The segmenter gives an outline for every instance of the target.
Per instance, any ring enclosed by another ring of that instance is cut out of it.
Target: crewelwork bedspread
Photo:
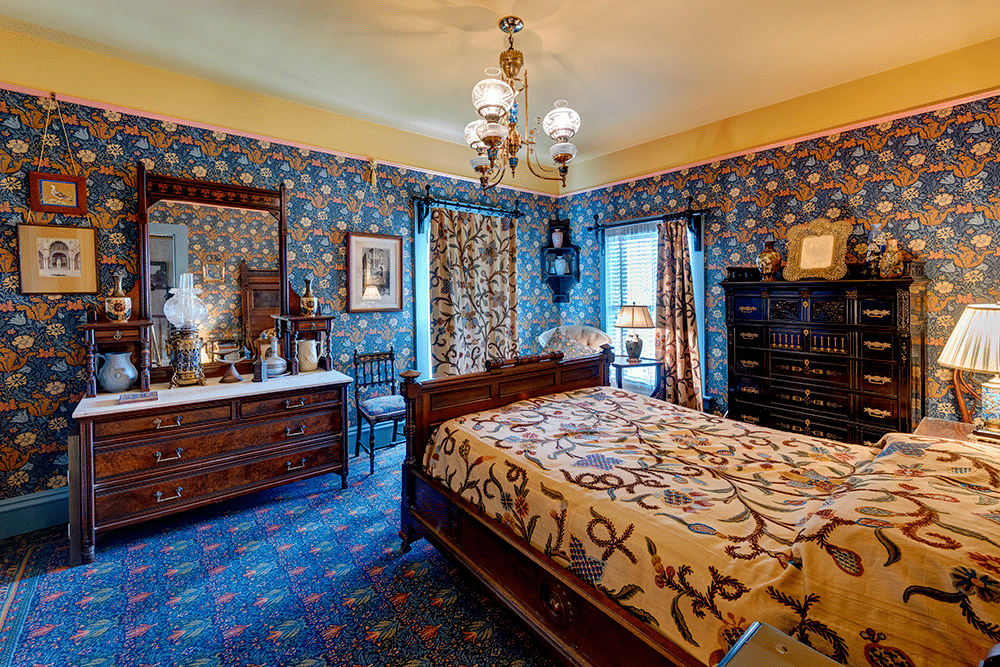
[[[1000,637],[1000,450],[987,445],[897,434],[885,436],[879,449],[799,436],[715,417],[603,386],[535,399],[449,421],[437,430],[424,463],[429,473],[454,491],[707,664],[715,664],[753,620],[767,622],[846,665],[974,665]]]

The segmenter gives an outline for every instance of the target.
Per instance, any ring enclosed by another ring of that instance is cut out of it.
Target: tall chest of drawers
[[[923,416],[925,376],[925,307],[927,282],[921,262],[907,262],[904,276],[896,279],[865,279],[859,276],[861,267],[851,266],[847,278],[840,280],[762,281],[756,268],[729,267],[727,279],[720,283],[725,292],[728,347],[728,416],[732,419],[792,432],[852,443],[874,444],[888,431],[912,432]]]
[[[119,406],[117,394],[105,394],[83,399],[74,413],[80,432],[79,446],[70,449],[70,520],[71,562],[93,562],[97,537],[104,532],[317,475],[336,472],[345,488],[348,474],[346,388],[352,379],[336,371],[318,371],[253,383],[222,384],[212,378],[207,386],[172,388],[153,385],[158,395],[155,401]]]

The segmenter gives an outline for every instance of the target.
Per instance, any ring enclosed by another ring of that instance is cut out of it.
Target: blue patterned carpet
[[[319,478],[109,534],[99,541],[95,564],[68,568],[65,528],[52,529],[0,542],[0,666],[93,667],[128,666],[246,667],[251,665],[320,666],[551,666],[554,660],[476,586],[423,540],[407,555],[398,552],[399,470],[403,449],[380,452],[375,476],[367,476],[367,461],[354,458],[349,488],[341,491],[339,476]]]

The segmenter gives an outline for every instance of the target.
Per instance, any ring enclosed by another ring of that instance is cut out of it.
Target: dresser
[[[263,383],[244,382],[223,385],[214,377],[204,386],[170,388],[164,384],[150,386],[158,393],[155,401],[119,404],[119,394],[101,394],[83,399],[73,414],[79,425],[79,446],[69,448],[71,562],[93,562],[97,537],[105,532],[321,474],[338,473],[345,489],[348,477],[346,390],[352,378],[336,371],[316,371],[270,379]]]
[[[927,285],[922,262],[907,261],[904,276],[896,279],[864,279],[859,266],[849,266],[849,274],[841,280],[762,281],[758,270],[732,266],[721,285],[725,292],[728,347],[728,416],[732,419],[792,432],[852,443],[873,445],[888,431],[912,432],[923,417],[925,377],[925,306]]]

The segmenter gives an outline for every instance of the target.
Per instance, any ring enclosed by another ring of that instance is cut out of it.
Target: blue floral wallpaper
[[[560,313],[541,281],[538,250],[545,243],[548,220],[558,212],[557,199],[500,188],[481,194],[479,184],[386,165],[378,165],[376,185],[372,187],[368,161],[80,105],[61,103],[65,129],[77,170],[88,182],[88,216],[77,217],[27,211],[29,171],[73,173],[55,101],[0,89],[0,309],[4,321],[0,337],[0,421],[8,425],[0,437],[0,500],[67,485],[67,438],[77,432],[71,414],[83,394],[85,349],[76,327],[85,319],[85,308],[113,290],[112,270],[126,269],[125,291],[134,289],[137,263],[135,165],[141,159],[148,170],[161,174],[274,188],[284,181],[289,193],[289,269],[292,288],[302,293],[306,276],[313,278],[313,289],[337,315],[334,339],[334,368],[352,374],[352,351],[396,348],[399,371],[413,366],[412,229],[411,195],[422,195],[427,184],[435,197],[488,204],[528,212],[518,223],[518,288],[523,297],[519,310],[522,351],[535,350],[537,334],[559,323]],[[100,295],[21,295],[19,287],[17,224],[26,223],[95,227],[98,239]],[[404,309],[397,313],[345,314],[345,240],[348,231],[404,236]],[[571,316],[598,300],[593,269],[589,285],[575,288],[584,296]],[[53,111],[43,159],[38,163],[47,109]]]
[[[599,215],[602,223],[685,210],[690,196],[696,208],[715,209],[704,230],[707,352],[706,387],[720,411],[726,410],[727,356],[723,292],[719,286],[728,266],[753,266],[765,240],[773,236],[783,257],[788,257],[784,240],[789,228],[823,216],[852,223],[853,235],[847,261],[862,262],[865,248],[857,246],[873,224],[881,223],[911,257],[925,261],[930,284],[928,298],[927,416],[958,420],[957,405],[951,387],[951,372],[935,363],[965,304],[1000,300],[1000,111],[1000,99],[995,97],[870,126],[571,196],[564,202],[575,225]]]
[[[880,221],[912,256],[926,261],[931,284],[929,295],[928,415],[954,419],[957,410],[947,372],[934,363],[964,304],[1000,298],[998,151],[1000,136],[1000,100],[992,98],[596,190],[558,198],[498,188],[482,194],[477,183],[381,164],[373,188],[368,161],[81,105],[61,104],[65,128],[77,168],[87,181],[89,214],[86,218],[27,212],[29,171],[72,172],[59,117],[53,114],[43,159],[39,162],[46,112],[53,100],[0,89],[0,312],[0,418],[7,426],[0,436],[0,501],[66,485],[68,437],[77,430],[70,416],[84,390],[84,350],[76,326],[84,320],[86,306],[112,290],[112,270],[126,269],[125,290],[133,289],[136,274],[135,163],[140,159],[155,173],[272,188],[284,181],[289,191],[289,266],[292,288],[302,293],[305,277],[313,277],[313,289],[336,314],[333,366],[350,375],[352,351],[396,347],[399,369],[413,366],[412,221],[410,199],[428,185],[436,197],[490,204],[529,212],[518,223],[519,344],[523,354],[537,351],[536,335],[559,323],[600,324],[600,248],[587,230],[596,213],[605,222],[684,210],[691,196],[696,207],[716,210],[706,225],[707,386],[725,410],[726,347],[720,282],[728,265],[752,265],[766,238],[773,234],[783,255],[787,229],[820,216],[851,221],[859,238]],[[95,227],[98,238],[100,295],[22,295],[19,290],[16,225],[26,223]],[[345,314],[345,240],[348,231],[404,236],[404,309],[397,313]],[[569,218],[574,242],[581,247],[581,282],[574,287],[568,304],[556,306],[541,279],[538,251],[545,243],[549,218]]]

